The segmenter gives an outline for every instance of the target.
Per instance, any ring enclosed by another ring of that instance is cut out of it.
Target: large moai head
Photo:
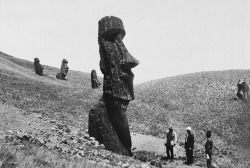
[[[68,68],[69,70],[68,64],[68,60],[67,59],[63,59],[62,62],[62,67],[65,72],[65,76],[68,72]]]
[[[91,73],[91,80],[92,78],[95,79],[97,78],[97,74],[95,70],[92,70]]]
[[[122,41],[126,33],[124,27],[122,20],[116,17],[112,16],[106,16],[99,21],[99,25],[98,38],[100,57],[101,57],[100,64],[100,68],[104,76],[104,84],[103,89],[104,93],[110,94],[114,97],[129,101],[134,100],[133,81],[134,75],[131,70],[133,68],[139,64],[139,61],[130,54]]]
[[[41,62],[40,61],[39,58],[34,58],[34,62],[37,63]]]
[[[35,73],[38,75],[43,76],[43,69],[44,69],[40,63],[40,62],[39,58],[34,58],[34,65]]]

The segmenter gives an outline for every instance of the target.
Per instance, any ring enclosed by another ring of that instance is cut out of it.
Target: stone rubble
[[[135,160],[130,157],[119,155],[111,152],[105,149],[104,145],[96,141],[94,137],[90,137],[87,132],[89,130],[82,130],[68,126],[64,125],[60,122],[53,119],[45,118],[39,117],[39,119],[42,119],[48,123],[52,124],[49,131],[40,130],[39,133],[29,133],[20,129],[18,130],[9,130],[5,132],[5,143],[18,142],[29,142],[37,145],[46,147],[49,149],[68,154],[74,158],[80,159],[83,158],[88,158],[88,162],[100,165],[104,167],[137,168],[149,168],[150,166],[138,160]],[[116,160],[118,161],[111,161]]]

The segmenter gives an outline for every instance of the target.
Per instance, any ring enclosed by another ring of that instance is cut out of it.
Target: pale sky
[[[0,51],[7,53],[16,57],[32,61],[37,57],[41,60],[41,64],[53,66],[59,68],[63,58],[68,59],[70,70],[77,70],[90,73],[92,69],[96,70],[98,76],[103,76],[100,70],[99,66],[100,54],[97,40],[98,32],[98,21],[105,16],[115,16],[122,19],[126,30],[126,35],[123,41],[129,52],[140,61],[140,65],[133,69],[135,76],[134,84],[136,84],[150,80],[182,74],[204,71],[234,69],[250,69],[250,0],[0,0]]]

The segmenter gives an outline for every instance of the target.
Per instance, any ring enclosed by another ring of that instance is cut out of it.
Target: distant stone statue
[[[40,63],[40,62],[39,58],[34,58],[34,69],[36,74],[42,76],[43,76],[43,69],[44,69]]]
[[[244,82],[241,78],[238,82],[237,87],[238,87],[238,91],[236,95],[237,95],[239,99],[240,99],[244,102],[247,102],[248,97],[249,87],[246,83],[247,82]],[[242,96],[241,92],[242,90],[243,94]]]
[[[105,146],[105,148],[112,151],[123,155],[132,156],[131,147],[132,145],[129,127],[126,112],[129,101],[134,100],[133,81],[134,75],[131,70],[133,68],[139,64],[139,61],[132,56],[128,51],[122,41],[125,35],[125,31],[122,20],[113,16],[106,16],[99,21],[98,41],[101,60],[100,61],[100,69],[104,75],[103,90],[103,95],[96,106],[89,111],[89,135],[93,137]]]
[[[57,79],[66,80],[65,78],[67,75],[69,67],[68,68],[68,63],[67,59],[63,59],[62,62],[60,72],[56,74],[56,77]]]
[[[97,71],[93,70],[91,72],[91,79],[92,89],[94,89],[99,88],[99,87],[101,84],[98,79],[97,76],[96,72]]]

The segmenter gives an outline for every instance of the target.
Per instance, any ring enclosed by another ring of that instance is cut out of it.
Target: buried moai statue
[[[134,100],[133,81],[134,76],[131,69],[138,65],[139,61],[132,56],[128,51],[122,41],[125,35],[125,31],[122,20],[113,16],[106,16],[99,21],[98,41],[99,45],[99,51],[101,59],[100,62],[100,69],[104,75],[103,86],[103,95],[96,106],[89,111],[89,135],[95,138],[99,143],[104,144],[105,148],[116,153],[128,156],[132,156],[131,147],[132,145],[129,127],[126,112],[129,101]]]
[[[69,67],[68,68],[68,63],[67,59],[63,59],[62,62],[60,72],[56,74],[56,77],[57,79],[66,80],[65,78],[67,75]]]
[[[236,95],[237,95],[240,100],[246,103],[248,98],[249,86],[245,83],[247,82],[244,82],[241,78],[238,82],[237,87],[238,87],[238,91]],[[243,95],[240,93],[242,90],[243,94]]]
[[[40,62],[39,58],[34,58],[34,69],[36,74],[42,76],[43,76],[43,69],[44,69],[40,63]]]
[[[91,72],[91,79],[92,89],[96,89],[99,88],[99,87],[101,84],[98,79],[97,76],[96,72],[97,71],[93,70]]]

